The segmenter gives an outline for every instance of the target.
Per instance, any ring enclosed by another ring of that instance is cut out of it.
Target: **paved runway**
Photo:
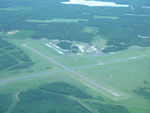
[[[51,72],[40,73],[24,76],[17,77],[13,78],[11,78],[4,80],[0,80],[0,83],[7,83],[19,80],[22,80],[36,77],[41,76],[47,75],[55,73],[65,72],[66,71],[70,72],[74,75],[75,75],[86,82],[93,86],[98,88],[116,97],[119,97],[124,95],[117,93],[119,92],[112,91],[112,90],[105,87],[100,84],[99,84],[92,80],[88,78],[82,74],[76,71],[76,69],[80,69],[89,68],[95,66],[99,66],[103,65],[116,63],[130,61],[128,60],[132,60],[144,57],[145,56],[147,55],[142,55],[128,58],[124,59],[121,59],[113,61],[102,63],[92,64],[84,66],[80,66],[72,68],[70,68],[60,63],[54,59],[45,55],[37,50],[31,47],[26,44],[21,44],[25,47],[44,58],[53,63],[63,68],[62,70],[50,71]]]

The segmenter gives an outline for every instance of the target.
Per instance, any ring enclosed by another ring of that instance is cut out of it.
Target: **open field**
[[[1,32],[0,33],[0,37],[6,38],[9,39],[7,38],[14,39],[14,38],[17,39],[22,39],[31,38],[32,34],[33,36],[35,32],[34,31],[22,30],[13,30],[15,31]],[[13,34],[13,32],[14,32],[14,33]]]
[[[115,52],[111,52],[106,55],[102,56],[95,57],[95,59],[100,61],[101,62],[112,61],[120,59],[125,59],[126,58],[139,56],[144,55],[149,55],[149,49],[142,48],[138,47],[132,47],[128,49],[123,51]]]
[[[0,8],[0,11],[14,11],[27,10],[32,9],[32,7],[21,7],[17,6],[19,7],[15,6],[17,7],[10,7],[4,8]]]
[[[85,28],[84,26],[83,32],[92,33],[90,34],[95,34],[95,36],[98,32],[99,28],[90,26],[86,26]]]
[[[128,61],[122,62],[118,62],[110,64],[98,66],[87,68],[78,71],[88,76],[89,78],[94,80],[98,82],[103,82],[101,83],[106,84],[112,86],[116,88],[117,88],[118,86],[119,90],[124,90],[126,92],[131,91],[131,94],[133,89],[131,87],[135,88],[138,84],[139,83],[145,80],[149,80],[149,76],[148,75],[149,71],[148,70],[149,60],[149,56],[146,56],[140,59],[136,59]],[[133,81],[135,82],[134,86],[133,84],[126,84],[126,80],[127,81],[130,83],[132,83]],[[140,71],[143,70],[144,70],[144,73]],[[136,78],[136,81],[134,81],[134,78]],[[127,86],[130,85],[132,85],[131,86]],[[135,69],[136,66],[136,71]],[[128,88],[130,87],[130,89]],[[114,82],[115,81],[117,82]]]
[[[80,22],[85,21],[85,22],[89,20],[85,19],[68,19],[58,18],[54,18],[50,20],[35,20],[31,19],[33,20],[29,19],[25,20],[27,22],[40,23],[63,23],[61,22],[70,23],[76,23]]]
[[[96,64],[97,62],[87,57],[81,56],[61,56],[63,57],[58,57],[57,59],[57,57],[54,59],[61,63],[71,68],[74,67],[82,66],[80,67],[93,64]]]
[[[107,19],[118,20],[120,18],[118,17],[106,16],[95,16],[92,18],[97,19]]]

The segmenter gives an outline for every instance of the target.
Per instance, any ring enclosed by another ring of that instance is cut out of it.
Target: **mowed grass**
[[[79,67],[82,66],[80,67],[84,66],[98,63],[88,57],[84,56],[72,55],[74,56],[64,56],[56,58],[54,59],[57,61],[63,64],[68,67],[72,68],[73,67]]]
[[[132,91],[138,84],[144,80],[150,80],[149,75],[149,70],[150,56],[147,56],[147,57],[139,59],[132,60],[130,61],[117,63],[111,64],[107,64],[105,65],[92,67],[80,70],[78,71],[80,72],[87,76],[88,78],[92,79],[97,82],[100,83],[106,84],[118,89],[126,92],[129,93],[129,92],[132,93]],[[127,84],[127,80],[129,83],[131,84]],[[134,84],[131,83],[135,82],[134,83]]]
[[[145,80],[149,82],[150,80],[149,74],[150,72],[149,66],[150,64],[150,56],[145,56],[145,57],[124,62],[109,64],[104,65],[90,68],[79,70],[79,72],[97,83],[101,84],[106,87],[108,88],[112,88],[111,87],[124,93],[130,96],[129,97],[129,98],[125,100],[120,101],[120,103],[127,105],[128,109],[137,113],[139,112],[139,109],[141,109],[142,113],[149,113],[150,109],[149,110],[150,103],[148,100],[141,96],[136,95],[133,91],[134,90],[141,86],[143,82]],[[137,110],[135,109],[138,108]],[[111,57],[110,58],[111,60]]]
[[[45,43],[48,43],[49,41],[44,39],[40,39],[38,40],[34,39],[30,39],[22,43],[28,44],[27,45],[37,50],[45,55],[49,57],[56,57],[60,55],[59,53],[58,53],[54,50],[53,49],[46,46]]]
[[[115,52],[113,52],[105,54],[102,56],[95,57],[95,59],[100,61],[101,62],[105,62],[114,61],[122,59],[127,59],[128,58],[140,56],[145,55],[150,55],[150,49],[137,47],[131,47],[126,50]]]

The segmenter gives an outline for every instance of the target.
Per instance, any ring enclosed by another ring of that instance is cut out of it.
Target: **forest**
[[[138,6],[143,5],[147,5],[148,1],[144,0],[145,1],[140,2],[140,0],[134,0],[131,2],[135,10],[131,10],[130,8],[116,8],[106,7],[108,8],[102,7],[91,7],[76,5],[68,5],[60,4],[60,1],[51,0],[51,1],[47,0],[39,1],[33,0],[30,2],[29,0],[25,1],[21,1],[15,0],[17,2],[8,2],[11,3],[6,5],[7,1],[2,0],[0,3],[0,6],[4,8],[16,6],[25,7],[32,7],[30,8],[22,8],[18,11],[8,11],[2,10],[0,14],[1,18],[0,19],[1,23],[0,24],[0,31],[5,32],[16,29],[20,30],[24,30],[35,31],[35,34],[31,36],[33,39],[37,39],[44,38],[51,39],[68,40],[73,41],[73,40],[87,43],[91,43],[93,40],[94,34],[83,32],[84,26],[99,27],[99,32],[95,35],[99,35],[103,38],[107,40],[107,48],[102,52],[109,52],[122,50],[134,45],[137,46],[150,47],[150,38],[145,39],[143,38],[139,38],[138,35],[146,36],[150,36],[150,24],[149,17],[134,16],[130,16],[124,15],[125,13],[141,15],[148,15],[150,14],[148,10]],[[35,23],[24,21],[28,19],[33,19],[33,20],[37,19],[41,20],[52,19],[54,18],[79,19],[88,19],[88,21],[76,23],[56,23],[58,22],[44,24],[39,22],[40,23]],[[97,16],[112,16],[119,17],[119,20],[103,19],[94,19],[95,14]],[[117,3],[122,3],[126,4],[129,2],[126,0],[124,2],[116,0]]]
[[[19,48],[18,48],[14,45],[5,40],[1,39],[0,40],[0,71],[6,71],[17,70],[26,68],[31,66],[33,63],[29,57]]]
[[[68,97],[70,96],[77,97],[81,99],[83,98],[86,99],[91,99],[94,97],[91,97],[84,92],[74,86],[71,85],[66,83],[60,82],[55,82],[53,83],[44,85],[36,89],[26,91],[21,93],[19,96],[20,101],[18,102],[14,108],[13,107],[12,113],[53,113],[93,113],[87,109],[76,101]],[[93,103],[90,102],[86,104],[88,104],[92,106],[95,106],[95,109],[102,113],[111,113],[109,112],[116,113],[130,113],[127,109],[120,105],[115,105],[100,103]],[[68,90],[69,88],[69,92]],[[102,101],[104,101],[103,99]]]
[[[83,92],[79,89],[66,83],[56,82],[57,83],[53,83],[44,85],[37,89],[29,90],[25,92],[22,92],[19,96],[20,101],[18,102],[14,108],[13,107],[12,113],[78,113],[92,113],[80,104],[74,100],[71,99],[67,96],[74,96],[74,95],[82,98],[89,97],[86,93]],[[69,87],[70,93],[68,90]]]
[[[0,113],[5,113],[8,109],[10,106],[12,102],[12,95],[10,94],[1,93],[0,96]]]

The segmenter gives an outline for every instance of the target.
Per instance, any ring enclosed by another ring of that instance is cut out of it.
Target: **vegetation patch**
[[[50,20],[46,19],[48,20],[37,20],[31,19],[27,19],[26,22],[40,23],[63,23],[61,22],[70,23],[76,23],[80,22],[85,21],[85,22],[89,20],[85,19],[70,19],[58,18],[54,18]]]
[[[58,42],[60,43],[56,44],[58,46],[62,49],[66,50],[70,50],[71,48],[72,43],[70,42]]]
[[[96,64],[97,62],[87,57],[77,56],[63,56],[65,57],[57,58],[55,59],[60,62],[66,66],[71,67],[79,67],[82,66],[80,67],[84,66],[83,67],[87,65]]]
[[[145,80],[144,80],[142,85],[136,89],[132,91],[134,92],[134,93],[140,96],[142,96],[147,99],[150,99],[150,90],[149,83]]]
[[[107,104],[101,103],[92,103],[91,106],[92,106],[100,113],[130,113],[124,106],[120,105]]]
[[[83,32],[92,33],[90,34],[95,34],[95,36],[98,32],[99,27],[98,29],[98,27],[86,26],[85,28],[84,26]]]
[[[0,15],[1,18],[0,29],[1,32],[6,31],[18,30],[27,31],[27,30],[36,32],[32,36],[33,39],[45,38],[53,40],[54,39],[76,41],[90,43],[94,40],[94,34],[99,35],[107,41],[107,48],[102,52],[108,52],[119,51],[125,49],[134,45],[138,46],[149,47],[150,45],[150,38],[141,38],[137,36],[139,35],[149,37],[150,35],[150,22],[148,16],[137,16],[123,15],[126,13],[131,14],[133,13],[139,15],[150,15],[148,11],[140,6],[147,6],[148,2],[145,0],[139,1],[133,0],[129,2],[125,1],[117,0],[112,1],[118,4],[135,4],[136,11],[134,12],[128,8],[115,8],[109,7],[105,8],[99,7],[88,7],[77,5],[73,6],[61,4],[60,1],[53,0],[49,1],[45,1],[39,0],[38,2],[34,0],[31,2],[23,0],[21,1],[16,0],[13,2],[9,0],[0,0],[0,7],[4,10],[21,10],[19,11],[3,11]],[[22,10],[23,8],[27,9],[30,7],[34,10]],[[95,28],[98,28],[98,33],[97,31]]]
[[[4,71],[5,70],[9,71],[12,70],[16,70],[25,68],[30,67],[33,63],[30,59],[23,51],[12,44],[4,40],[0,39],[0,71]]]
[[[55,39],[64,40],[74,41],[85,42],[87,43],[92,41],[93,34],[87,33],[86,33],[82,31],[84,27],[82,23],[72,24],[74,23],[50,23],[44,26],[45,25],[39,25],[39,27],[38,27],[34,36],[31,37],[35,39],[40,39],[44,37],[48,38],[46,39],[51,39],[51,40]]]
[[[13,7],[1,8],[0,7],[0,11],[15,11],[26,10],[33,9],[30,7],[25,7],[15,6]]]
[[[94,16],[94,19],[105,19],[118,20],[119,18],[119,17],[107,16]]]
[[[28,31],[24,30],[14,30],[12,31],[4,32],[0,32],[0,37],[6,38],[10,38],[13,39],[11,38],[15,39],[13,38],[18,39],[24,39],[29,38],[34,35],[34,31],[30,31],[26,30]]]
[[[11,94],[2,94],[1,92],[0,97],[0,113],[5,113],[8,109],[12,102],[12,99]]]
[[[29,90],[20,94],[19,97],[20,100],[13,109],[12,112],[13,113],[92,113],[83,106],[77,102],[71,99],[66,96],[55,93],[56,92],[65,93],[63,94],[72,95],[77,95],[76,93],[78,92],[78,96],[82,92],[75,88],[75,89],[71,86],[67,84],[63,83],[52,83],[54,84],[45,85],[40,88],[33,90]],[[66,93],[69,92],[70,90],[70,93]],[[55,92],[52,92],[53,91]]]
[[[88,95],[81,90],[69,84],[68,84],[61,82],[54,82],[56,83],[48,84],[44,85],[39,88],[42,90],[44,90],[50,92],[54,92],[60,94],[71,96],[77,97],[80,98],[90,98],[92,97]]]

